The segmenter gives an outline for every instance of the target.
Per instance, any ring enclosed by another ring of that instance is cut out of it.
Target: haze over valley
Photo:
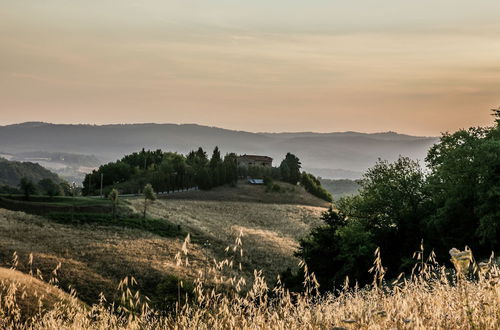
[[[294,133],[256,133],[190,124],[136,124],[114,125],[67,125],[33,122],[4,126],[0,126],[0,153],[15,160],[35,161],[68,178],[81,179],[89,169],[120,158],[126,154],[143,149],[161,149],[185,154],[199,146],[209,151],[218,146],[222,152],[235,152],[239,154],[256,154],[269,155],[277,165],[287,152],[292,152],[301,159],[304,169],[324,178],[341,179],[358,179],[365,170],[373,165],[378,158],[393,161],[401,155],[414,159],[423,160],[429,147],[438,140],[433,137],[416,137],[392,132],[378,133],[339,132],[327,133],[300,132]]]

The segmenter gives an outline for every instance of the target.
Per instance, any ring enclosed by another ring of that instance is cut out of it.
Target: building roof
[[[262,185],[264,184],[264,180],[262,179],[249,179],[248,182],[249,183],[251,184]]]
[[[271,157],[258,155],[251,155],[243,154],[245,155],[241,155],[237,158],[242,158],[257,161],[271,161],[273,160]]]

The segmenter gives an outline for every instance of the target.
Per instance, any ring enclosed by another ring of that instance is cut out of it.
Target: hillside
[[[31,162],[39,164],[45,168],[57,174],[66,181],[80,183],[83,179],[84,175],[89,172],[94,168],[98,167],[102,163],[95,155],[86,155],[70,153],[58,152],[34,151],[5,153],[0,149],[0,156],[10,161]]]
[[[78,300],[54,286],[32,276],[23,273],[17,270],[0,267],[0,305],[12,304],[18,306],[22,314],[22,318],[25,319],[35,316],[36,312],[41,308],[43,310],[52,310],[57,304],[74,304],[72,303],[82,304]],[[9,307],[13,308],[14,306]]]
[[[360,189],[360,185],[355,180],[343,179],[334,180],[330,179],[326,179],[320,178],[321,185],[328,191],[331,193],[335,200],[337,200],[342,197],[347,196],[353,195],[357,194],[359,189]]]
[[[46,179],[47,178],[52,180],[55,182],[60,182],[61,180],[58,175],[46,169],[37,163],[27,162],[10,161],[0,157],[0,185],[7,185],[15,187],[19,184],[21,178],[26,177],[36,183],[42,179]]]
[[[172,278],[194,279],[200,271],[205,271],[211,267],[214,259],[221,260],[229,256],[223,250],[232,244],[241,231],[244,254],[242,259],[243,273],[251,282],[253,269],[262,269],[270,283],[287,267],[296,268],[299,261],[292,255],[297,246],[297,239],[308,233],[310,229],[320,223],[319,217],[325,204],[316,199],[316,206],[297,204],[286,204],[283,196],[282,204],[262,203],[244,198],[240,201],[196,200],[187,198],[181,199],[160,199],[150,206],[148,214],[180,227],[183,232],[190,232],[192,239],[189,249],[190,267],[181,267],[176,265],[175,255],[182,250],[183,236],[159,236],[147,231],[123,227],[103,226],[96,224],[60,224],[41,217],[0,209],[0,239],[2,246],[0,253],[0,265],[8,266],[15,250],[20,257],[19,269],[25,272],[29,269],[26,261],[30,252],[34,254],[34,265],[47,275],[61,261],[61,269],[59,275],[61,287],[66,288],[70,285],[76,289],[80,298],[87,303],[95,302],[100,291],[112,299],[116,294],[116,286],[121,279],[129,275],[136,277],[141,292],[153,298],[161,295],[161,284]],[[142,198],[126,199],[132,208],[142,209]],[[238,188],[230,188],[238,195],[249,195],[244,189],[238,194]],[[216,189],[212,194],[226,194],[230,192]],[[297,191],[296,201],[303,199],[302,192]],[[263,190],[252,193],[264,195]],[[314,204],[312,197],[309,204]]]
[[[293,204],[320,207],[328,207],[329,203],[310,194],[301,186],[294,186],[288,183],[282,182],[274,182],[281,187],[281,192],[267,192],[265,186],[246,184],[243,180],[238,182],[237,187],[220,186],[207,191],[195,190],[180,192],[162,197],[166,200],[183,200],[206,201],[244,202],[271,204]]]
[[[292,152],[300,158],[307,171],[326,178],[357,178],[379,158],[393,161],[400,155],[422,160],[428,149],[438,139],[431,137],[415,137],[392,132],[371,134],[354,132],[320,133],[255,133],[189,124],[178,125],[170,124],[88,125],[67,125],[40,123],[25,123],[16,125],[0,126],[0,151],[7,153],[16,153],[38,151],[71,153],[97,156],[102,163],[116,160],[126,154],[142,149],[161,149],[185,153],[200,146],[209,151],[218,145],[222,152],[235,152],[241,154],[262,154],[272,156],[276,165],[286,152]]]

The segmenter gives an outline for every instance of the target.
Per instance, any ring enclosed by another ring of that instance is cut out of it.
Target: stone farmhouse
[[[255,155],[249,155],[243,154],[245,155],[238,156],[238,166],[241,167],[257,166],[268,167],[272,167],[272,158],[267,156]]]

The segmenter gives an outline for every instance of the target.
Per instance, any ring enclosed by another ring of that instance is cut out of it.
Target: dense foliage
[[[317,178],[307,173],[302,177],[300,172],[301,164],[299,158],[288,152],[279,167],[249,166],[238,166],[238,156],[234,153],[230,153],[222,157],[219,148],[215,147],[210,158],[201,147],[185,156],[177,153],[169,152],[144,150],[127,155],[120,160],[100,166],[98,170],[86,175],[83,185],[83,195],[96,195],[100,193],[101,177],[103,188],[103,194],[108,195],[112,189],[116,189],[122,193],[141,193],[148,182],[156,192],[163,192],[195,187],[205,190],[226,184],[235,185],[238,179],[255,178],[275,180],[288,182],[295,185],[300,181],[307,191],[314,195],[327,201],[332,201],[331,195],[323,188]]]
[[[321,186],[320,180],[311,174],[304,172],[301,173],[300,183],[309,193],[326,201],[331,202],[333,201],[333,197],[325,188]]]
[[[231,183],[237,180],[237,158],[235,154],[228,154],[222,159],[218,148],[215,149],[210,160],[202,147],[197,150],[191,152],[186,156],[177,153],[169,152],[144,150],[130,154],[117,161],[100,166],[98,170],[86,175],[83,185],[83,191],[85,195],[100,193],[101,175],[105,194],[115,186],[122,193],[139,193],[147,183],[150,183],[155,191],[162,192],[188,188],[196,186],[202,189],[207,189],[224,184]]]
[[[402,157],[393,163],[380,161],[363,175],[358,196],[344,197],[335,203],[336,209],[331,209],[323,215],[324,225],[315,229],[301,241],[297,256],[301,257],[316,275],[324,290],[332,289],[336,285],[341,284],[346,275],[361,282],[368,280],[368,271],[374,249],[379,246],[389,276],[396,276],[401,272],[409,272],[415,264],[410,257],[414,251],[418,250],[422,240],[427,251],[433,249],[441,261],[448,261],[448,250],[452,247],[462,248],[466,245],[474,249],[477,258],[486,258],[493,252],[499,252],[500,245],[500,140],[499,111],[495,111],[496,125],[488,128],[473,128],[443,135],[438,143],[431,148],[426,159],[428,171],[424,171],[417,162]]]
[[[287,153],[284,160],[280,163],[280,172],[282,180],[295,185],[299,182],[301,175],[300,171],[301,165],[299,158],[293,154]]]

